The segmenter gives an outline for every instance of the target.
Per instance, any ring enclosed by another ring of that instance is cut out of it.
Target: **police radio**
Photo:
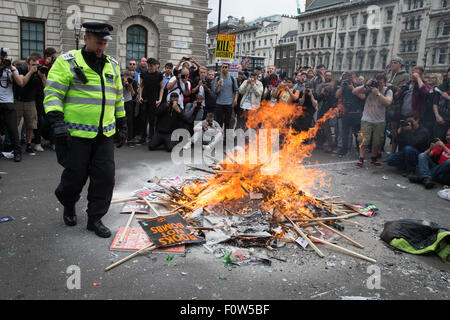
[[[75,60],[74,60],[76,67],[75,66],[74,71],[80,81],[84,84],[88,83],[88,80],[84,72],[79,66],[76,62]]]

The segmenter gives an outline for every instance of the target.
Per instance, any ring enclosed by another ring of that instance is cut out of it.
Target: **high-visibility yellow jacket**
[[[64,120],[72,137],[95,138],[101,126],[104,135],[109,137],[115,134],[116,130],[115,118],[125,117],[123,89],[119,65],[115,60],[108,56],[101,76],[87,65],[80,50],[74,50],[58,57],[50,70],[44,91],[45,95],[44,102],[45,112],[58,111],[64,113]],[[81,68],[88,79],[87,83],[83,84],[74,71],[77,66]]]

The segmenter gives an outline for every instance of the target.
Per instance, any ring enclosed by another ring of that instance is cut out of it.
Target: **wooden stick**
[[[320,222],[319,225],[331,231],[336,234],[345,239],[354,245],[358,247],[363,249],[365,247],[344,234],[335,229],[330,226],[329,226],[324,223]]]
[[[133,210],[130,216],[123,232],[119,240],[120,243],[122,243],[124,239],[126,233],[131,224],[132,221],[135,215],[135,210]]]
[[[138,251],[137,251],[130,255],[111,265],[105,269],[105,273],[106,272],[127,261],[138,255],[145,253],[149,251],[155,250],[157,247],[153,244],[149,244],[148,246]]]
[[[308,243],[321,258],[324,258],[325,256],[314,244],[305,234],[290,218],[289,216],[285,215],[286,218],[290,221],[294,228],[304,240],[306,240]]]
[[[161,216],[161,215],[157,209],[144,197],[142,199],[146,202],[149,207],[155,212],[157,216]]]
[[[208,173],[212,174],[216,174],[216,171],[213,171],[209,170],[196,167],[188,165],[186,166],[192,169]]]
[[[373,259],[357,253],[350,250],[331,243],[325,240],[309,235],[309,238],[314,241],[317,242],[319,242],[330,246],[334,248],[344,252],[355,257],[368,261],[375,264],[376,262],[377,261]]]
[[[117,200],[111,201],[110,205],[111,204],[116,204],[130,201],[134,201],[140,199],[137,197],[133,197],[131,198],[119,200]]]
[[[364,226],[363,225],[359,223],[353,221],[349,221],[344,219],[345,220],[341,220],[342,223],[345,223],[354,225],[360,227]]]
[[[295,219],[296,222],[308,222],[327,221],[347,219],[352,217],[360,215],[360,214],[355,212],[347,215],[332,217],[323,218],[305,219]]]

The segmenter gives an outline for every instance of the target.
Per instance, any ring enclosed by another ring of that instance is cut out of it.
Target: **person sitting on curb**
[[[413,111],[406,116],[406,121],[401,121],[398,131],[397,140],[400,147],[400,151],[391,155],[387,159],[387,163],[389,166],[393,166],[405,171],[407,175],[415,174],[417,167],[418,159],[418,155],[426,150],[429,145],[430,137],[428,130],[420,125],[420,118],[418,114]]]
[[[450,128],[447,129],[446,136],[447,143],[445,145],[440,139],[435,139],[427,150],[419,155],[419,176],[412,176],[408,179],[413,183],[423,183],[426,189],[430,189],[434,188],[436,182],[444,184],[450,184]]]

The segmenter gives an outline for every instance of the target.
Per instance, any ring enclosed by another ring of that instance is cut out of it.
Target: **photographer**
[[[272,101],[272,103],[276,103],[276,97],[277,87],[279,83],[279,80],[277,75],[275,74],[271,74],[269,78],[268,84],[266,88],[263,83],[264,88],[263,99],[266,101]]]
[[[122,74],[123,95],[124,99],[124,103],[127,120],[128,133],[127,144],[129,147],[133,147],[135,145],[133,141],[134,135],[134,122],[135,106],[135,102],[133,99],[136,93],[134,85],[135,83],[132,71],[125,70]]]
[[[44,89],[46,85],[46,79],[50,70],[55,62],[57,57],[57,53],[55,48],[49,47],[44,50],[44,58],[39,60],[39,64],[41,67],[37,69],[45,76],[39,86],[37,90],[35,99],[36,105],[37,115],[38,119],[37,130],[34,130],[34,137],[32,141],[34,144],[34,150],[41,152],[45,151],[44,150],[41,144],[43,136],[47,140],[49,140],[52,146],[54,138],[49,124],[47,120],[44,108]]]
[[[409,177],[410,182],[415,183],[420,183],[424,184],[426,189],[430,189],[434,188],[436,182],[446,185],[450,185],[450,127],[446,132],[446,144],[438,138],[434,139],[430,146],[425,152],[420,154],[418,159],[419,175]]]
[[[43,84],[46,83],[46,76],[41,72],[42,68],[38,63],[40,56],[34,54],[26,59],[26,65],[18,68],[19,73],[23,76],[22,85],[14,85],[15,97],[15,101],[17,116],[17,124],[18,126],[23,116],[26,130],[26,152],[30,155],[36,155],[31,145],[31,141],[33,137],[33,131],[37,129],[38,119],[35,98],[39,89],[42,89]]]
[[[192,135],[193,131],[194,123],[200,121],[202,121],[204,115],[205,105],[205,100],[203,95],[199,93],[198,93],[195,98],[194,102],[192,103],[187,104],[185,109],[183,110],[185,118],[189,120],[189,125],[184,127],[188,130],[189,130]]]
[[[406,115],[412,112],[416,112],[419,116],[421,120],[425,112],[426,103],[426,99],[429,94],[430,90],[430,86],[423,80],[424,68],[422,67],[414,67],[412,70],[412,74],[409,82],[401,84],[397,89],[396,98],[400,98],[401,103],[400,106],[400,119],[405,119]]]
[[[358,153],[359,152],[358,141],[358,134],[361,130],[361,120],[365,102],[352,92],[357,86],[356,75],[347,72],[343,74],[340,84],[336,93],[336,98],[342,102],[343,110],[338,110],[338,117],[341,117],[341,131],[342,147],[338,154],[341,156],[345,156],[351,147],[353,139],[354,135],[356,143]]]
[[[314,118],[314,114],[318,109],[318,103],[314,95],[313,90],[313,85],[310,81],[305,84],[305,88],[302,93],[300,91],[298,106],[304,109],[303,110],[302,114],[294,120],[294,124],[293,127],[297,132],[309,130],[313,125]]]
[[[319,110],[318,119],[322,118],[329,110],[337,107],[336,89],[334,86],[331,72],[326,72],[325,77],[325,82],[320,85],[318,100],[319,104]],[[331,128],[335,119],[329,119],[323,124],[323,128],[319,130],[318,137],[318,145],[323,146],[326,139],[327,145],[327,149],[324,151],[328,153],[332,152],[336,145],[336,143],[333,139],[332,135]]]
[[[447,129],[450,125],[450,68],[449,68],[443,84],[434,89],[437,93],[434,100],[433,109],[435,116],[436,120],[434,128],[434,137],[444,138],[443,137]]]
[[[157,118],[155,134],[150,142],[148,146],[149,150],[157,150],[162,144],[167,152],[171,152],[173,148],[179,141],[172,141],[171,136],[174,130],[183,127],[190,122],[185,116],[183,110],[179,104],[179,97],[178,93],[174,92],[170,94],[169,99],[166,103],[162,103],[157,106],[155,112]]]
[[[9,49],[5,48],[0,48],[0,111],[2,114],[5,126],[10,138],[13,149],[14,159],[15,162],[20,162],[22,159],[22,153],[19,141],[19,136],[17,124],[17,115],[14,103],[13,81],[21,87],[23,84],[23,77],[13,65],[11,60],[8,56]]]
[[[203,88],[205,92],[205,108],[204,117],[205,117],[207,113],[213,113],[215,117],[216,111],[216,99],[217,99],[213,85],[215,77],[215,72],[213,69],[209,69],[208,71],[207,69],[207,76],[205,80],[204,81],[202,80],[203,84]]]
[[[150,58],[147,61],[148,68],[146,72],[141,73],[141,79],[139,87],[139,101],[141,105],[141,109],[139,113],[140,118],[141,138],[138,143],[141,144],[145,143],[147,139],[147,127],[149,127],[148,135],[150,140],[153,137],[155,128],[155,108],[161,104],[164,92],[163,77],[161,73],[157,69],[157,64],[160,64],[156,59]]]
[[[364,163],[364,159],[367,148],[372,138],[372,153],[371,164],[377,167],[383,167],[377,160],[378,155],[381,150],[384,139],[384,132],[386,127],[385,116],[387,107],[392,104],[393,99],[393,95],[392,91],[386,87],[386,77],[384,73],[381,74],[377,75],[375,80],[371,80],[367,81],[366,85],[358,87],[353,90],[353,94],[358,96],[362,100],[366,100],[361,121],[362,139],[362,145],[360,148],[360,158],[356,166],[362,168]]]
[[[214,120],[214,114],[209,112],[206,116],[206,119],[198,123],[194,128],[194,134],[190,142],[185,145],[182,149],[188,149],[200,139],[202,138],[203,144],[203,149],[209,150],[213,149],[216,145],[222,141],[223,135],[223,131],[218,122]],[[206,137],[211,138],[211,140],[203,139]]]
[[[189,97],[192,92],[192,85],[189,79],[189,69],[183,68],[176,76],[174,75],[167,84],[166,87],[168,91],[167,97],[167,101],[170,101],[170,97],[171,93],[177,93],[179,99],[178,104],[181,109],[185,108],[184,101],[185,103],[185,97]]]
[[[391,62],[391,72],[386,86],[393,91],[394,95],[394,100],[391,106],[386,109],[386,118],[387,124],[390,124],[390,128],[392,133],[392,145],[391,154],[395,153],[397,149],[397,132],[399,127],[399,123],[401,116],[401,101],[400,97],[397,93],[398,88],[404,83],[408,82],[410,78],[409,74],[404,70],[402,70],[404,64],[404,60],[399,57],[395,57]]]
[[[239,86],[239,91],[242,96],[240,105],[237,109],[237,121],[236,128],[243,129],[245,128],[248,115],[247,116],[248,110],[254,110],[258,108],[260,104],[263,91],[263,85],[258,79],[258,73],[252,73],[248,80],[244,81],[240,87]]]
[[[277,102],[281,102],[289,104],[293,104],[297,102],[299,98],[299,92],[294,89],[294,80],[291,78],[286,78],[280,83],[276,92],[275,95]]]
[[[411,113],[406,116],[406,120],[400,120],[400,127],[397,131],[397,134],[399,146],[399,152],[393,154],[386,159],[389,166],[393,166],[405,171],[409,175],[415,173],[418,160],[418,155],[426,150],[429,145],[430,139],[428,130],[420,125],[420,119],[417,113]]]

